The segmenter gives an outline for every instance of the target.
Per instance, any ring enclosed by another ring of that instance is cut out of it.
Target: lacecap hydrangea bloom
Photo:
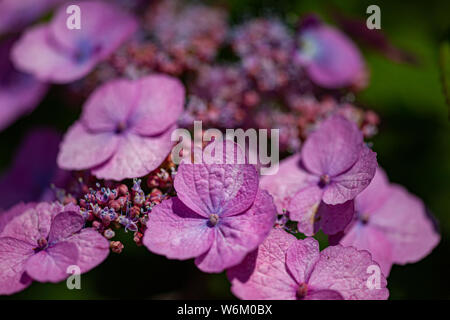
[[[291,219],[298,222],[299,231],[309,236],[321,229],[328,234],[334,234],[343,230],[350,222],[353,217],[354,211],[353,199],[368,186],[374,175],[377,167],[376,154],[367,147],[364,143],[362,134],[354,123],[339,115],[333,115],[322,122],[316,130],[310,134],[303,146],[300,155],[295,155],[281,163],[279,172],[275,175],[263,179],[262,187],[274,193],[279,206],[287,210]],[[289,186],[280,187],[287,181]],[[286,194],[286,189],[290,190]]]
[[[369,267],[379,268],[378,264],[372,260],[370,253],[366,251],[360,251],[352,247],[330,246],[320,252],[318,242],[313,238],[298,240],[292,235],[281,229],[275,228],[259,248],[247,256],[241,264],[228,270],[228,276],[232,284],[232,292],[241,299],[302,300],[361,300],[365,299],[370,300],[387,299],[389,294],[384,276],[380,274],[381,279],[378,287],[368,284],[370,273],[366,272]]]
[[[61,6],[52,19],[50,23],[36,26],[27,30],[13,48],[12,57],[15,66],[20,70],[31,74],[43,81],[58,83],[68,83],[86,76],[100,61],[104,60],[110,55],[126,40],[136,31],[137,25],[135,18],[111,4],[104,2],[89,2],[77,2],[82,14],[81,29],[69,29],[66,24],[68,17],[65,6]]]
[[[92,228],[84,228],[85,221],[79,212],[79,207],[73,205],[63,206],[58,203],[43,203],[19,204],[0,215],[0,294],[12,294],[22,290],[30,285],[33,280],[41,282],[60,282],[70,275],[67,271],[68,266],[77,265],[82,273],[87,272],[102,262],[109,254],[109,242]]]
[[[401,186],[394,184],[390,184],[385,173],[382,169],[378,169],[376,174],[370,185],[356,198],[355,203],[356,216],[353,222],[346,228],[345,232],[330,237],[330,242],[334,245],[337,241],[344,246],[352,246],[359,249],[368,250],[380,265],[384,274],[388,275],[393,264],[402,264],[416,262],[428,255],[439,242],[440,237],[422,201]]]
[[[176,122],[183,109],[184,101],[184,88],[179,80],[165,75],[151,75],[137,80],[114,80],[99,87],[85,103],[81,117],[69,130],[63,140],[58,158],[58,164],[61,168],[71,170],[82,170],[89,169],[98,178],[117,180],[144,176],[159,166],[168,155],[172,147],[171,134],[176,127]]]
[[[164,255],[169,258],[182,260],[196,258],[195,262],[199,269],[205,272],[216,273],[240,263],[248,253],[257,248],[269,233],[275,222],[276,210],[271,196],[265,191],[258,189],[258,174],[255,167],[249,164],[226,164],[226,159],[234,159],[242,155],[242,150],[233,142],[225,140],[222,148],[218,148],[219,142],[209,144],[203,151],[203,163],[181,163],[175,176],[174,185],[178,196],[165,201],[153,208],[147,224],[148,227],[144,236],[143,243],[152,252]],[[224,152],[220,156],[215,152]]]

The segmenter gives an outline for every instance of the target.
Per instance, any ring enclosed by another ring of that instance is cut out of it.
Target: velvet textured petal
[[[318,241],[313,238],[307,238],[303,240],[297,240],[291,245],[287,251],[286,256],[286,265],[289,272],[291,276],[295,279],[298,284],[306,283],[314,267],[320,256],[319,245]]]

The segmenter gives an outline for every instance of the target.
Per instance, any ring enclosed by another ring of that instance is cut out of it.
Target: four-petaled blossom
[[[352,220],[354,213],[354,206],[353,199],[368,186],[374,175],[377,167],[376,154],[364,144],[362,134],[354,123],[338,115],[334,115],[322,122],[317,130],[310,134],[301,151],[300,156],[295,155],[281,163],[278,174],[263,180],[262,188],[272,191],[276,194],[277,205],[288,210],[291,219],[298,222],[299,231],[309,236],[321,229],[327,234],[335,234],[343,230]],[[285,182],[289,184],[289,190],[278,187]]]
[[[33,76],[25,74],[16,70],[13,66],[9,58],[11,48],[14,42],[14,38],[10,38],[0,43],[0,68],[1,72],[0,81],[0,131],[6,128],[21,116],[34,110],[47,91],[48,85],[37,81]]]
[[[428,216],[423,202],[418,198],[399,185],[389,183],[386,174],[379,168],[372,182],[355,200],[356,217],[353,223],[349,225],[344,233],[330,237],[330,242],[335,243],[340,239],[340,243],[345,246],[353,246],[359,249],[368,250],[380,265],[384,274],[388,275],[393,264],[402,264],[416,262],[428,255],[439,242],[440,237],[433,224],[432,218]]]
[[[108,3],[100,2],[76,2],[81,11],[81,29],[69,29],[66,24],[68,18],[65,5],[59,9],[50,23],[37,26],[27,30],[22,37],[14,47],[12,53],[12,59],[18,69],[31,74],[41,80],[56,83],[67,83],[81,78],[88,74],[100,61],[104,60],[137,30],[137,23],[135,18]]]
[[[22,290],[31,284],[32,280],[43,282],[59,282],[68,277],[67,268],[72,265],[77,265],[83,273],[90,270],[102,262],[109,255],[109,244],[107,240],[92,228],[84,228],[84,218],[80,215],[78,207],[73,205],[63,206],[57,203],[42,203],[38,204],[19,204],[0,215],[0,294],[12,294]]]
[[[358,49],[350,39],[345,34],[334,28],[326,25],[312,17],[307,18],[298,36],[299,47],[296,58],[299,63],[304,66],[310,78],[318,85],[327,88],[337,88],[354,85],[359,81],[364,79],[365,73],[365,66],[361,55]]]
[[[274,224],[276,216],[276,210],[271,196],[265,191],[259,190],[258,185],[258,175],[254,166],[249,164],[226,164],[226,159],[243,156],[242,150],[233,142],[226,140],[223,144],[224,148],[217,148],[222,142],[208,144],[203,153],[203,163],[195,164],[181,163],[174,181],[174,185],[178,196],[164,201],[159,205],[155,207],[149,216],[148,227],[144,237],[143,242],[151,252],[161,254],[172,259],[185,259],[196,258],[195,262],[199,269],[205,272],[221,272],[225,269],[240,263],[248,253],[256,249],[269,233]],[[218,149],[225,149],[222,155],[217,157]],[[214,154],[215,161],[208,157]]]
[[[257,250],[248,255],[241,264],[228,270],[228,277],[232,284],[231,292],[241,299],[308,300],[339,300],[366,299],[370,300],[387,299],[389,294],[384,276],[379,272],[379,278],[371,282],[371,273],[369,268],[379,268],[367,251],[359,251],[353,247],[331,246],[320,252],[318,242],[313,238],[298,240],[292,235],[280,229],[275,228]]]
[[[98,88],[90,97],[84,106],[83,112],[80,120],[71,127],[64,138],[58,157],[58,164],[62,169],[76,170],[92,169],[92,173],[98,178],[117,180],[144,176],[159,166],[168,155],[172,147],[171,134],[182,111],[184,103],[184,88],[178,80],[164,75],[152,75],[136,80],[114,80]]]

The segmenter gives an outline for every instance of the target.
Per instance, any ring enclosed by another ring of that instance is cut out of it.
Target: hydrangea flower
[[[298,240],[292,235],[278,228],[273,230],[264,242],[239,265],[229,269],[227,274],[232,284],[232,293],[241,299],[306,300],[366,300],[387,299],[389,294],[385,277],[380,273],[379,289],[367,285],[371,273],[367,271],[370,266],[378,267],[377,263],[373,261],[370,254],[366,251],[359,251],[352,247],[330,246],[319,253],[319,243],[313,238],[307,238],[303,240]]]
[[[276,212],[272,197],[266,192],[258,189],[258,175],[254,166],[249,164],[224,164],[225,160],[243,153],[234,142],[225,140],[224,147],[223,161],[205,161],[205,155],[209,155],[219,151],[216,143],[209,144],[203,152],[203,164],[180,163],[174,184],[178,196],[165,201],[153,208],[147,224],[148,228],[144,236],[143,242],[149,250],[155,253],[164,255],[169,258],[181,260],[195,258],[195,262],[199,269],[205,272],[216,273],[239,263],[244,259],[245,255],[255,249],[265,238],[269,233],[275,222]]]
[[[33,280],[41,282],[59,282],[68,277],[67,266],[77,265],[83,273],[90,270],[102,262],[109,255],[109,244],[107,240],[92,228],[83,229],[84,221],[77,206],[69,205],[65,207],[57,203],[41,203],[37,204],[19,204],[0,215],[0,294],[12,294],[22,290],[29,286]]]
[[[364,144],[362,134],[354,123],[339,115],[334,115],[322,122],[317,130],[310,134],[303,146],[300,154],[287,159],[281,162],[278,174],[263,180],[261,187],[274,191],[276,201],[278,206],[286,206],[291,219],[298,222],[299,231],[309,236],[321,229],[328,234],[334,234],[343,230],[350,222],[354,213],[353,199],[363,190],[367,187],[374,175],[377,167],[376,154]],[[288,187],[279,187],[286,183]]]
[[[428,255],[439,242],[440,237],[433,224],[432,220],[427,215],[426,208],[421,200],[399,185],[389,183],[386,174],[382,169],[378,169],[372,183],[355,199],[356,217],[352,224],[348,226],[344,234],[330,237],[330,242],[334,244],[340,239],[340,243],[345,246],[353,246],[359,249],[368,250],[380,265],[384,274],[388,275],[393,264],[402,264],[416,262]]]
[[[354,85],[364,77],[365,67],[362,57],[358,49],[350,39],[345,34],[334,28],[326,25],[312,17],[305,19],[298,36],[299,47],[296,56],[297,61],[304,66],[310,78],[318,85],[327,88],[337,88]]]
[[[51,201],[55,200],[51,184],[53,184],[58,187],[64,187],[68,180],[70,175],[68,172],[58,169],[56,159],[61,138],[59,134],[52,129],[44,128],[37,128],[30,131],[23,140],[12,162],[11,168],[4,174],[0,175],[0,208],[7,209],[18,202]],[[34,159],[30,162],[30,155]]]
[[[0,77],[0,132],[21,116],[34,110],[47,91],[48,87],[47,85],[38,81],[33,77],[18,71],[14,68],[9,58],[11,48],[14,42],[14,38],[10,38],[0,43],[0,69],[2,73]]]
[[[76,2],[81,11],[81,29],[69,29],[66,25],[67,19],[66,6],[62,6],[49,24],[42,24],[27,30],[22,37],[14,47],[12,53],[12,59],[18,69],[32,74],[40,80],[57,83],[67,83],[81,78],[89,73],[97,63],[105,59],[112,53],[126,40],[132,35],[137,28],[136,19],[112,5],[104,2]]]
[[[99,87],[90,97],[84,107],[81,119],[74,124],[68,131],[62,143],[58,157],[58,164],[62,169],[75,170],[91,169],[92,173],[98,178],[117,180],[144,176],[159,166],[170,152],[172,145],[170,137],[183,108],[184,102],[184,88],[178,80],[164,75],[152,75],[134,81],[121,79],[112,81]]]

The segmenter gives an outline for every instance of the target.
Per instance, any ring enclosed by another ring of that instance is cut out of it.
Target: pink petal
[[[98,179],[107,179],[119,181],[124,179],[131,178],[141,177],[146,175],[157,168],[166,158],[170,152],[173,144],[171,140],[171,134],[175,127],[173,127],[159,136],[145,137],[139,136],[132,133],[128,133],[122,136],[116,152],[105,164],[93,169],[92,172]]]
[[[391,186],[390,196],[380,208],[370,216],[369,223],[371,226],[381,230],[392,245],[392,258],[394,263],[401,264],[416,262],[428,255],[440,241],[440,236],[435,230],[431,220],[426,213],[426,209],[422,201],[402,187],[397,185]]]
[[[9,237],[0,237],[0,294],[4,295],[4,294],[8,295],[13,294],[22,290],[29,286],[31,283],[31,279],[24,274],[26,261],[30,256],[34,254],[33,246],[25,242]]]
[[[277,300],[292,299],[296,298],[297,285],[295,281],[289,274],[286,268],[285,261],[286,253],[290,245],[296,242],[296,238],[292,235],[281,229],[273,229],[264,242],[253,252],[246,257],[242,263],[228,270],[227,274],[232,284],[231,290],[239,299],[272,299]]]
[[[362,134],[354,123],[339,115],[334,115],[321,123],[319,128],[309,136],[302,148],[301,154],[302,160],[306,168],[311,172],[317,175],[327,174],[331,177],[338,175],[349,169],[358,159],[363,141]]]
[[[49,248],[35,254],[26,261],[26,273],[33,279],[40,282],[52,282],[54,283],[62,281],[68,277],[67,268],[72,265],[76,265],[78,256],[77,248],[74,244],[66,242],[60,242]]]
[[[175,178],[174,185],[179,197],[187,206],[203,216],[208,217],[210,213],[222,214],[229,216],[241,213],[250,207],[254,201],[258,188],[258,175],[254,166],[247,164],[193,164],[181,163]]]
[[[323,201],[328,204],[340,204],[353,199],[369,185],[375,174],[377,166],[376,153],[369,149],[368,147],[364,146],[361,151],[358,160],[351,168],[351,169],[344,173],[332,178],[331,184],[325,188],[325,191],[323,197]]]
[[[146,136],[158,134],[169,128],[171,126],[176,123],[183,110],[185,97],[185,91],[181,82],[176,78],[165,75],[152,75],[139,79],[140,94],[136,103],[136,106],[130,120],[133,124],[132,129],[135,133]]]
[[[119,145],[119,137],[111,133],[90,133],[80,122],[76,122],[67,132],[60,147],[60,151],[58,155],[57,163],[61,168],[69,170],[83,170],[102,164],[113,156]]]
[[[128,118],[139,98],[140,88],[135,81],[121,79],[117,80],[112,80],[104,84],[93,92],[83,107],[82,122],[86,127],[92,131],[98,132],[109,131],[113,132],[117,130],[120,125],[127,127],[130,125]]]
[[[272,197],[265,191],[260,191],[257,195],[252,207],[247,211],[238,215],[221,217],[215,230],[215,237],[211,248],[201,256],[196,259],[196,264],[203,272],[221,272],[225,269],[240,263],[248,253],[255,249],[267,237],[275,222],[276,214],[276,209],[273,203]]]
[[[307,238],[304,240],[300,240],[296,241],[291,245],[287,251],[286,256],[286,265],[289,272],[291,276],[295,279],[298,284],[306,283],[316,263],[319,258],[319,245],[318,241],[313,238]]]
[[[316,219],[316,215],[318,211],[322,196],[323,192],[318,186],[314,185],[313,186],[305,188],[297,192],[292,198],[289,204],[288,210],[290,219],[298,222],[298,230],[308,236],[312,236],[317,230],[315,227]]]
[[[309,62],[306,67],[308,74],[315,83],[323,87],[330,88],[336,88],[351,85],[355,83],[364,71],[364,64],[363,59],[358,49],[348,37],[338,30],[327,26],[321,26],[316,28],[307,29],[302,37],[312,42],[312,46],[315,46],[316,53]]]
[[[47,238],[50,230],[51,222],[54,216],[59,213],[60,207],[56,205],[44,203],[42,203],[35,205],[21,205],[14,207],[8,212],[2,214],[6,214],[11,218],[7,224],[3,228],[1,235],[3,237],[12,237],[30,244],[35,247],[39,239],[43,238]]]
[[[149,250],[155,253],[160,254],[172,259],[188,259],[199,256],[208,250],[214,240],[214,229],[208,226],[208,220],[186,207],[179,199],[175,197],[164,201],[160,204],[154,207],[147,223],[147,229],[144,236],[143,243]]]
[[[66,83],[81,78],[90,72],[97,62],[92,59],[79,63],[72,59],[72,55],[56,49],[52,44],[50,40],[49,27],[45,25],[38,25],[38,26],[28,29],[18,41],[13,48],[11,58],[17,68],[22,71],[31,74],[41,81],[45,81],[59,83]]]
[[[276,204],[278,213],[282,213],[283,209],[287,210],[290,201],[293,196],[308,183],[308,179],[309,175],[299,167],[300,155],[298,154],[288,157],[280,162],[279,169],[277,173],[273,175],[262,176],[260,180],[260,188],[268,191],[273,196],[275,204]]]
[[[66,211],[60,213],[54,217],[50,230],[48,238],[48,242],[51,243],[62,241],[66,239],[82,229],[85,223],[84,219],[80,213],[72,211]]]
[[[386,277],[389,275],[391,267],[393,263],[392,254],[392,246],[383,231],[371,226],[370,224],[364,225],[360,222],[357,222],[344,236],[339,243],[345,246],[352,246],[359,250],[366,250],[370,252],[374,261],[376,261],[380,266],[383,273]]]
[[[370,300],[387,299],[389,293],[386,287],[387,282],[384,276],[380,273],[380,289],[369,289],[366,282],[373,273],[367,272],[367,268],[372,265],[377,266],[379,265],[371,259],[371,255],[366,251],[359,251],[352,247],[345,247],[339,245],[328,247],[321,252],[320,257],[309,279],[308,284],[314,291],[327,290],[337,291],[345,300],[352,300],[356,299],[361,300]]]
[[[134,17],[112,4],[98,1],[82,1],[77,3],[81,11],[81,29],[68,29],[66,25],[68,16],[66,12],[67,6],[61,6],[56,13],[49,26],[52,36],[58,45],[69,51],[79,50],[80,44],[86,44],[92,47],[95,52],[91,58],[95,60],[104,59],[117,49],[119,45],[131,36],[137,29],[137,23]]]
[[[390,194],[390,187],[388,179],[384,170],[378,167],[374,177],[371,181],[368,187],[361,192],[355,199],[355,205],[358,212],[371,215],[370,214],[378,210],[379,207],[383,205],[387,198]]]
[[[77,260],[76,265],[80,267],[82,273],[87,272],[101,263],[106,259],[109,254],[109,241],[105,238],[98,232],[92,228],[86,228],[75,234],[68,238],[66,242],[69,242],[76,245],[78,252],[78,256]]]

